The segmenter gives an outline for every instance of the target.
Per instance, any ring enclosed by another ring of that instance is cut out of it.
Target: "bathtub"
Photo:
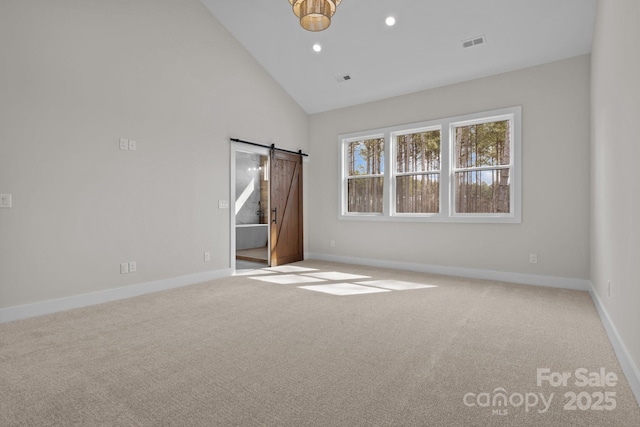
[[[268,243],[269,224],[238,224],[236,227],[236,250],[241,250],[245,249],[266,247]]]

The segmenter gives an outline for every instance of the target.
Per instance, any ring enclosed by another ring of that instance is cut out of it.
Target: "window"
[[[455,213],[474,214],[508,214],[510,210],[510,175],[511,167],[510,120],[493,121],[452,125],[454,161],[453,173],[454,177],[454,187]]]
[[[346,142],[347,158],[347,185],[348,213],[383,213],[384,155],[384,138],[371,138]]]
[[[391,136],[395,147],[395,190],[396,200],[395,213],[439,213],[440,188],[439,184],[441,149],[440,128],[432,130],[415,131],[407,134],[396,134]]]
[[[520,222],[521,179],[520,162],[521,107],[514,107],[497,110],[339,136],[342,167],[340,219],[460,222]]]

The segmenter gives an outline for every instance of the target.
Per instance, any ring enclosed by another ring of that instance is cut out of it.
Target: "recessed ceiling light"
[[[392,16],[388,16],[385,21],[386,25],[390,27],[396,24],[396,19]]]
[[[322,50],[322,46],[319,44],[317,43],[312,46],[314,47],[312,47],[315,52],[320,52]]]

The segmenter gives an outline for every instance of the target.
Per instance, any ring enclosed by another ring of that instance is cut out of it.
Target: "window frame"
[[[516,106],[415,123],[369,130],[339,135],[339,156],[341,175],[339,181],[339,219],[348,220],[395,221],[414,222],[492,223],[521,223],[522,181],[522,127],[521,106]],[[510,143],[511,147],[509,184],[510,204],[509,213],[455,213],[455,160],[455,127],[504,120],[510,120]],[[396,178],[407,174],[397,174],[397,163],[395,157],[397,150],[396,136],[433,130],[440,129],[439,213],[396,213]],[[348,181],[347,148],[349,142],[383,137],[384,141],[383,206],[383,213],[364,213],[348,212]]]
[[[391,167],[392,165],[390,180],[391,178],[392,191],[390,195],[391,200],[390,213],[390,217],[407,218],[414,218],[433,217],[441,214],[442,206],[442,175],[443,171],[442,140],[443,128],[438,124],[389,132],[390,143]],[[397,170],[397,137],[400,136],[433,131],[436,130],[440,132],[440,169],[437,171],[428,171],[405,173],[399,173]],[[437,174],[439,178],[439,202],[440,212],[415,213],[403,212],[397,212],[397,177],[403,176],[430,175],[431,174]]]
[[[384,216],[386,206],[385,193],[386,195],[385,187],[387,176],[387,166],[388,142],[383,134],[377,133],[371,134],[365,133],[364,135],[347,138],[342,141],[342,155],[341,159],[342,167],[342,176],[345,187],[342,196],[342,203],[344,207],[345,215],[352,216]],[[349,143],[364,141],[373,139],[383,139],[384,143],[384,150],[383,148],[384,157],[382,165],[383,170],[383,174],[353,175],[349,175],[348,156]],[[363,179],[376,178],[381,177],[383,181],[383,198],[382,202],[383,212],[348,212],[348,184],[350,179]]]
[[[384,216],[387,204],[385,197],[387,197],[386,185],[387,179],[387,152],[388,154],[387,140],[384,134],[373,132],[359,132],[347,138],[342,138],[340,144],[341,152],[340,161],[342,166],[341,187],[340,191],[342,196],[341,206],[342,214],[347,217],[379,217]],[[349,157],[349,143],[362,141],[370,139],[381,139],[385,142],[383,143],[384,161],[382,166],[383,174],[349,176],[349,165],[347,160]],[[361,179],[374,178],[377,177],[382,177],[382,212],[349,212],[349,179]]]

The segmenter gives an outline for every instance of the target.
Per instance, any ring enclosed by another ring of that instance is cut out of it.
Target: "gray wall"
[[[0,209],[0,308],[15,306],[230,267],[230,210],[218,208],[218,200],[230,200],[230,137],[266,142],[294,150],[307,150],[308,126],[306,114],[220,24],[198,0],[3,0],[0,4],[0,193],[13,193],[13,209]],[[137,151],[119,151],[119,137],[137,140]],[[138,273],[119,275],[120,262],[137,261]],[[211,262],[204,262],[203,252],[211,252]]]
[[[592,56],[592,163],[591,280],[596,291],[635,366],[636,381],[640,380],[640,280],[637,268],[640,257],[640,180],[637,174],[640,155],[640,140],[638,129],[640,114],[640,52],[636,45],[640,35],[640,3],[636,0],[617,0],[613,1],[599,1]],[[608,290],[608,281],[612,283],[610,296]]]
[[[581,56],[567,60],[353,107],[312,115],[310,121],[310,145],[313,155],[309,170],[310,179],[314,184],[314,197],[309,201],[310,251],[315,254],[346,256],[441,266],[579,279],[589,279],[589,56]],[[338,220],[339,184],[338,135],[352,132],[508,107],[522,105],[522,123],[523,195],[521,224],[475,224],[376,222]],[[538,253],[538,264],[529,264],[529,253]],[[335,240],[335,247],[330,246],[330,240]]]

